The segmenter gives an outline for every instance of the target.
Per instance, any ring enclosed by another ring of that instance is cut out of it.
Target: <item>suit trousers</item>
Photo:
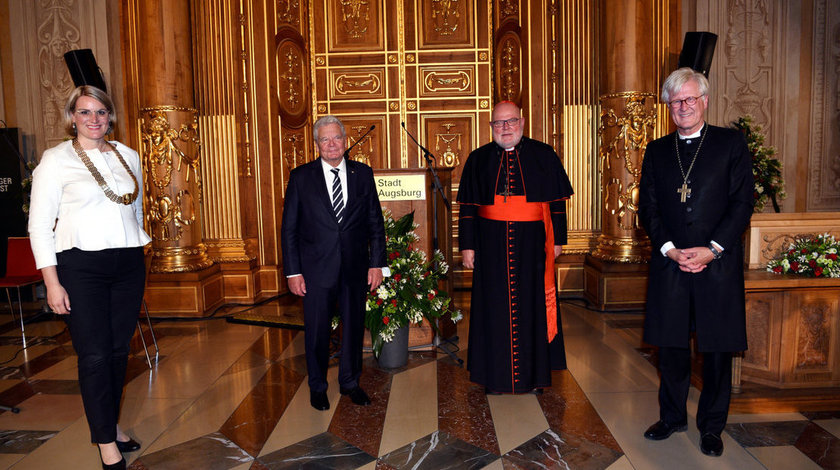
[[[341,274],[336,285],[332,287],[317,286],[313,283],[306,283],[307,292],[303,298],[306,360],[309,386],[311,392],[323,392],[327,390],[326,376],[328,367],[332,317],[338,315],[342,326],[338,381],[341,388],[350,389],[357,387],[362,368],[362,351],[364,328],[364,305],[366,296],[365,279],[347,279],[345,275]]]
[[[108,443],[116,440],[116,429],[126,372],[130,341],[135,328],[143,297],[145,273],[144,258],[142,247],[85,251],[74,248],[57,254],[57,269],[59,280],[69,296],[71,312],[66,318],[73,345],[78,357],[78,369],[80,389],[93,443]]]
[[[703,353],[703,384],[696,417],[697,427],[701,434],[711,433],[719,436],[726,424],[731,394],[731,352],[709,352]],[[690,386],[691,366],[690,350],[686,348],[659,347],[659,367],[661,378],[659,391],[660,419],[668,424],[682,424],[687,422],[686,403]]]

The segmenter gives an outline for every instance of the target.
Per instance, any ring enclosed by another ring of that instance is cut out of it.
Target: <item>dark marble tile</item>
[[[812,420],[835,419],[840,419],[840,411],[817,411],[815,412],[802,412],[801,414],[805,416],[807,419]]]
[[[793,445],[800,437],[804,429],[811,424],[807,421],[787,421],[785,422],[743,423],[728,424],[725,429],[738,443],[744,447],[761,447],[770,446]]]
[[[599,445],[623,455],[622,450],[571,374],[567,369],[560,371],[552,371],[552,387],[544,389],[543,394],[538,396],[539,402],[551,429],[564,436],[573,436]]]
[[[472,469],[480,469],[498,459],[498,456],[454,437],[444,432],[438,431],[383,456],[380,461],[387,466],[398,469],[409,468],[417,470]]]
[[[498,456],[500,451],[488,401],[485,396],[483,387],[468,380],[468,371],[464,368],[453,365],[452,361],[440,360],[437,364],[438,430],[442,432]]]
[[[57,431],[16,431],[12,430],[8,431],[0,431],[0,453],[17,454],[27,454],[32,452],[45,442],[56,435]]]
[[[291,469],[325,469],[348,470],[355,469],[376,459],[362,450],[329,433],[323,433],[290,446],[262,456],[258,460],[262,467],[270,470]]]
[[[829,470],[840,470],[840,439],[814,423],[808,423],[795,443],[795,447],[805,454],[824,469]]]
[[[365,358],[363,363],[365,368],[374,368],[383,371],[392,375],[423,365],[436,360],[436,353],[433,351],[418,351],[416,352],[409,352],[407,363],[405,366],[397,368],[381,368],[371,352],[371,354],[365,354]]]
[[[20,383],[16,384],[1,392],[0,393],[0,404],[7,406],[16,406],[33,396],[35,393],[30,384],[26,381],[21,381]]]
[[[505,469],[567,469],[571,468],[585,470],[603,470],[610,466],[623,454],[593,442],[573,436],[558,433],[548,430],[509,452],[502,457]]]
[[[34,380],[29,382],[35,394],[36,393],[57,395],[74,394],[80,394],[79,384],[77,380]]]
[[[62,345],[44,353],[26,362],[20,366],[21,372],[25,377],[31,377],[66,359],[75,355],[75,353],[69,345]]]
[[[367,367],[363,371],[360,381],[360,385],[372,400],[371,406],[359,406],[352,403],[349,397],[343,395],[336,405],[336,409],[328,430],[336,436],[367,453],[377,457],[380,444],[390,391],[392,375],[378,369]]]
[[[257,367],[263,367],[272,362],[261,354],[257,354],[250,350],[246,350],[222,375],[229,375],[253,369]]]
[[[248,454],[222,435],[218,433],[213,433],[154,453],[143,455],[131,464],[131,468],[135,470],[145,469],[152,470],[177,470],[190,469],[213,470],[226,470],[254,460]]]
[[[21,371],[19,367],[10,367],[0,367],[0,379],[7,380],[23,380],[25,377]]]
[[[304,376],[275,363],[268,369],[266,373],[222,426],[219,432],[228,438],[250,455],[257,456],[303,381]]]

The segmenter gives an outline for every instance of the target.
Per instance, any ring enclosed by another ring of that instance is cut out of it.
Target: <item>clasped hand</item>
[[[680,269],[684,272],[697,273],[703,271],[714,258],[714,255],[708,247],[693,247],[691,248],[682,249],[672,248],[667,252],[667,256],[678,264]]]

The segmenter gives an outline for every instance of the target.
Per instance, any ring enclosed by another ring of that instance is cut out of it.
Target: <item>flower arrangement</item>
[[[446,292],[439,290],[439,281],[445,277],[449,268],[442,253],[436,250],[431,260],[427,260],[426,254],[422,250],[412,248],[412,244],[420,239],[414,231],[418,226],[414,221],[414,212],[407,214],[395,221],[389,210],[384,208],[383,212],[386,240],[386,249],[390,274],[375,291],[369,293],[366,302],[365,326],[370,330],[374,354],[378,358],[383,344],[392,340],[397,329],[404,326],[418,323],[425,319],[429,321],[433,328],[438,329],[435,320],[447,313],[455,323],[462,318],[461,312],[451,308],[451,299]]]
[[[769,200],[772,204],[775,212],[780,212],[778,201],[786,197],[781,162],[774,157],[777,150],[773,147],[763,147],[765,137],[761,131],[761,126],[753,124],[753,117],[749,115],[740,118],[732,123],[733,127],[743,132],[746,138],[749,150],[752,156],[752,168],[754,179],[754,213],[762,212]]]
[[[790,273],[811,277],[830,277],[835,278],[840,277],[840,263],[838,263],[838,252],[840,245],[831,234],[826,233],[815,237],[797,238],[780,257],[769,262],[766,270],[779,274]]]

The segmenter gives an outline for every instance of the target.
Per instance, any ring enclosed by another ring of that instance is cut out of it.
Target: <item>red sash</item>
[[[554,243],[553,230],[550,211],[548,202],[527,202],[525,196],[507,196],[507,202],[503,195],[495,195],[494,205],[480,205],[477,213],[485,219],[522,222],[527,221],[543,221],[545,226],[546,238],[544,250],[546,255],[544,279],[544,285],[546,304],[547,334],[549,343],[553,340],[558,331],[556,308],[556,287],[554,267]]]

